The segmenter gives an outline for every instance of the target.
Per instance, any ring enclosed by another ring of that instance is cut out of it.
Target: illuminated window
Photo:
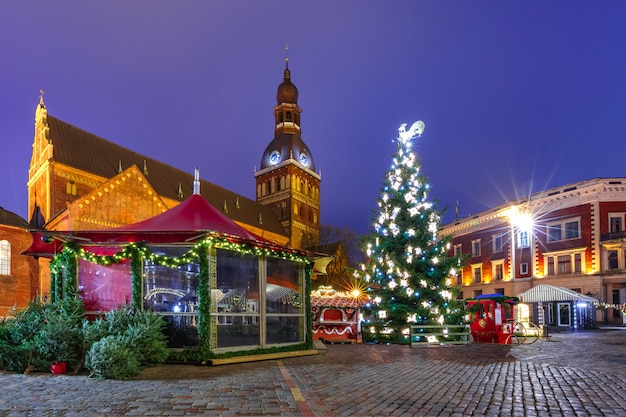
[[[500,262],[494,262],[492,265],[492,276],[494,281],[497,280],[502,280],[504,274],[503,261],[498,261]]]
[[[472,266],[473,283],[481,283],[482,281],[482,264],[476,264]]]
[[[581,273],[584,269],[584,251],[578,249],[578,251],[555,253],[546,253],[544,257],[545,261],[545,274],[550,276],[577,273]]]
[[[11,271],[10,265],[11,263],[11,247],[10,243],[6,240],[0,240],[0,275],[10,275]]]
[[[567,255],[562,255],[557,257],[558,267],[558,274],[567,274],[571,273],[571,257]]]
[[[519,248],[526,248],[530,246],[529,238],[529,234],[528,231],[519,231],[518,233],[517,246]]]
[[[472,256],[476,257],[481,255],[481,240],[479,239],[472,241]]]
[[[66,183],[66,193],[70,195],[74,195],[74,197],[77,193],[76,184],[72,181],[70,181]]]

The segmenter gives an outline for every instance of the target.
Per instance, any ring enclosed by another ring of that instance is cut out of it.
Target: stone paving
[[[532,344],[510,346],[475,344],[468,346],[415,347],[359,344],[353,345],[327,345],[326,354],[252,363],[217,366],[166,365],[145,370],[139,377],[129,381],[97,381],[84,375],[65,375],[0,373],[0,416],[341,416],[626,416],[626,329],[555,333]]]

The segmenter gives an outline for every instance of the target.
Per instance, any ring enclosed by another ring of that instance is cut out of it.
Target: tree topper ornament
[[[399,134],[398,140],[402,143],[405,143],[411,140],[420,136],[424,131],[425,127],[425,123],[421,120],[413,123],[409,129],[410,130],[406,130],[407,123],[403,123],[398,130]]]

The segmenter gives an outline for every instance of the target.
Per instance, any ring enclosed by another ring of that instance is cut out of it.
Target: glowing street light
[[[530,244],[529,240],[530,236],[529,231],[532,229],[533,221],[532,217],[527,210],[520,209],[520,206],[511,206],[508,211],[507,215],[509,219],[511,234],[511,268],[512,288],[513,296],[516,296],[516,274],[517,270],[516,259],[516,229],[525,235],[527,244]]]

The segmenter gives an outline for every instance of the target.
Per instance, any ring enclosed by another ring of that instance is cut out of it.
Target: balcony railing
[[[602,242],[616,240],[622,240],[626,239],[626,231],[621,231],[617,232],[613,232],[609,233],[601,234],[600,241]]]

